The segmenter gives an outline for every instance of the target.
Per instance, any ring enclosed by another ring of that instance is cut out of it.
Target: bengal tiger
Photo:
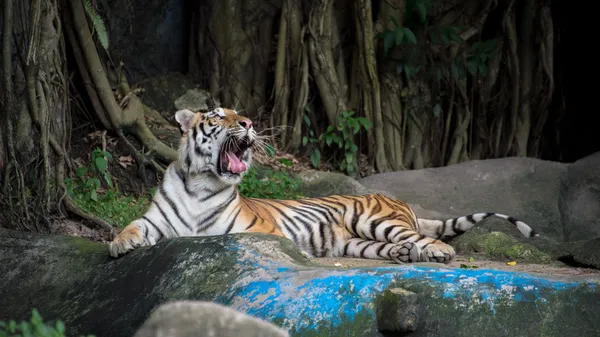
[[[178,152],[178,159],[169,166],[147,212],[124,228],[109,245],[110,256],[117,258],[139,247],[153,245],[162,239],[189,236],[206,236],[245,232],[267,233],[291,239],[303,253],[316,257],[351,257],[392,260],[397,263],[426,262],[451,262],[455,257],[455,249],[441,240],[461,234],[483,219],[493,216],[508,219],[526,238],[536,235],[528,225],[509,216],[495,213],[478,213],[446,220],[419,219],[407,203],[377,194],[355,196],[341,195],[293,200],[256,199],[241,196],[236,187],[252,163],[252,154],[263,141],[257,134],[251,120],[230,109],[217,108],[208,112],[176,111],[175,118],[183,132]]]

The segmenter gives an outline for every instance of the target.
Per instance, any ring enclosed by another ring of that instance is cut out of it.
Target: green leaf
[[[310,155],[310,159],[313,166],[313,167],[318,168],[320,168],[320,164],[321,156],[319,149],[314,149],[311,153]]]
[[[308,144],[308,139],[305,135],[302,140],[302,145],[305,146],[306,146],[307,142]]]
[[[454,61],[451,65],[451,69],[453,77],[456,79],[458,79],[459,75],[459,72],[458,67]]]
[[[345,155],[345,159],[348,165],[351,166],[352,162],[353,164],[354,159],[354,155],[352,153],[348,152],[346,152]]]
[[[457,42],[461,42],[463,41],[454,29],[449,29],[448,32],[449,37],[452,41]]]
[[[477,71],[478,65],[475,61],[468,61],[467,60],[466,65],[468,71],[471,75],[475,75]]]
[[[264,148],[267,153],[269,157],[273,158],[275,156],[275,152],[276,152],[273,146],[269,144],[266,144]]]
[[[98,198],[96,190],[92,189],[90,192],[90,197],[92,200],[97,202],[98,200]]]
[[[293,165],[292,161],[286,158],[278,158],[277,160],[284,165],[290,167]]]
[[[63,322],[59,320],[56,323],[56,329],[59,334],[64,334],[65,330],[65,327]]]
[[[102,157],[96,157],[94,161],[94,163],[99,172],[105,172],[107,168],[107,161]]]
[[[310,127],[311,124],[310,119],[307,115],[304,115],[303,118],[305,122],[307,125],[308,126]],[[308,104],[306,107],[308,108]]]
[[[390,16],[390,20],[395,27],[397,28],[399,27],[398,23],[394,17],[392,16]]]
[[[440,116],[441,112],[441,105],[438,103],[436,103],[433,110],[433,114],[435,118],[438,118]]]
[[[76,171],[76,175],[79,177],[83,177],[84,176],[88,173],[88,168],[83,166],[82,167],[78,167]]]
[[[391,32],[387,31],[385,36],[384,39],[384,55],[387,55],[392,48],[394,47],[395,38],[395,34]]]
[[[114,187],[113,186],[110,174],[108,172],[104,172],[104,174],[103,175],[106,182],[110,187]]]
[[[487,65],[483,63],[481,64],[479,64],[479,71],[483,77],[487,76],[488,71],[487,66]]]
[[[416,37],[412,31],[407,27],[404,27],[404,35],[408,41],[414,44],[418,43],[417,42]]]
[[[408,80],[409,80],[413,73],[413,69],[410,65],[406,64],[404,66],[404,71]]]
[[[399,28],[397,28],[395,32],[395,45],[397,46],[401,45],[402,41],[404,37],[404,33],[403,29]]]
[[[417,8],[417,9],[421,22],[425,22],[426,21],[427,11],[424,2],[420,2],[416,4]]]
[[[372,128],[371,127],[372,125],[368,118],[363,117],[359,117],[358,119],[357,117],[358,122],[366,129]]]

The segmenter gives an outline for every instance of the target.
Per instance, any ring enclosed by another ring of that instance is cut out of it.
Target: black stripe
[[[355,199],[353,206],[353,213],[351,223],[351,228],[354,234],[358,236],[360,236],[358,233],[358,227],[357,229],[359,217],[359,215],[360,217],[358,208],[363,206],[356,200]]]
[[[382,243],[380,247],[377,249],[376,254],[376,255],[380,257],[385,257],[381,255],[382,250],[390,243]]]
[[[466,216],[467,220],[468,221],[473,224],[477,224],[476,223],[475,219],[474,219],[472,214]]]
[[[254,217],[250,223],[245,229],[245,231],[246,231],[251,228],[255,225],[258,219],[257,215],[256,217],[255,215]]]
[[[181,170],[177,169],[174,170],[184,186],[185,191],[189,196],[196,197],[197,195],[195,192],[191,191],[187,185],[187,179],[183,172]]]
[[[161,228],[155,225],[150,219],[145,216],[142,216],[142,219],[146,220],[148,224],[150,224],[160,235],[159,240],[164,237],[166,237],[165,233],[160,229]]]
[[[391,232],[392,231],[394,227],[392,226],[388,226],[384,231],[384,235],[385,241],[390,241],[390,239],[388,237]]]
[[[161,194],[173,210],[173,211],[180,221],[187,229],[191,231],[192,229],[190,225],[183,219],[179,212],[179,210],[176,204],[167,194],[163,184],[162,183],[159,187]]]
[[[237,193],[232,193],[232,195],[218,207],[211,212],[205,219],[197,224],[196,234],[197,233],[204,231],[214,225],[214,222],[212,221],[216,215],[220,214],[227,206],[229,206],[232,201],[237,197]]]
[[[153,200],[153,202],[158,209],[161,214],[166,221],[169,226],[177,236],[181,236],[181,235],[176,229],[173,225],[168,217],[156,200]]]
[[[288,216],[285,212],[281,210],[277,207],[271,204],[270,206],[273,208],[286,220],[298,231],[300,232],[301,230],[295,222],[295,221]]]
[[[326,242],[325,234],[325,230],[324,226],[325,226],[323,222],[319,222],[319,231],[321,238],[321,248],[320,246],[321,252],[321,256],[325,255],[323,253],[325,250],[325,240]]]
[[[231,231],[238,216],[241,211],[241,207],[240,207],[237,212],[234,216],[227,228],[225,234],[227,234]]]
[[[447,225],[446,221],[443,221],[441,228],[441,233],[440,233],[438,238],[442,238],[444,237]]]
[[[341,212],[335,208],[322,205],[315,203],[311,201],[301,199],[296,201],[300,203],[306,205],[306,207],[313,207],[309,209],[312,211],[318,212],[324,216],[328,221],[332,222],[336,222],[336,220],[335,216],[331,211],[333,210],[341,214]]]
[[[369,242],[361,249],[360,256],[363,257],[364,257],[364,252],[365,252],[367,248],[371,247],[374,244],[378,242],[375,241],[371,241]]]

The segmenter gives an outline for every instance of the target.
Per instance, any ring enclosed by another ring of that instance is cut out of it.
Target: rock
[[[395,332],[399,333],[414,332],[419,324],[420,304],[418,295],[414,293],[401,288],[391,288],[385,290],[375,298],[375,308],[377,320],[377,325],[380,332]]]
[[[196,86],[191,77],[178,73],[174,72],[163,75],[152,77],[141,82],[140,85],[145,91],[142,97],[143,102],[151,108],[156,110],[164,117],[168,120],[173,120],[173,117],[176,110],[174,103],[177,99],[183,95],[191,89],[195,89]]]
[[[570,242],[565,244],[564,250],[566,250],[570,254],[570,258],[577,264],[600,269],[600,237],[596,237],[596,238],[584,240]]]
[[[243,313],[215,303],[199,301],[178,301],[160,305],[143,324],[133,337],[160,337],[164,336],[175,337],[235,337],[239,336],[256,337],[285,337],[290,336],[287,332],[272,324],[260,319],[255,318]]]
[[[341,173],[311,170],[298,173],[297,176],[302,182],[300,188],[305,197],[322,197],[336,194],[349,195],[362,195],[370,193],[378,193],[392,197],[392,194],[382,190],[372,189],[367,188],[354,179]]]
[[[212,96],[207,91],[199,89],[189,89],[186,93],[175,100],[174,105],[176,110],[187,109],[193,111],[208,110],[207,100]]]
[[[560,176],[560,192],[558,198],[558,206],[560,214],[560,218],[563,226],[565,239],[569,241],[583,240],[595,237],[600,236],[600,151],[581,159],[568,166],[567,170]]]
[[[359,180],[366,188],[384,190],[411,204],[419,204],[424,208],[440,212],[447,216],[455,216],[478,212],[496,212],[513,216],[527,223],[540,234],[560,242],[564,241],[557,204],[560,175],[566,170],[568,164],[559,163],[529,158],[512,157],[508,158],[472,161],[444,167],[376,174]]]
[[[187,38],[189,26],[185,24],[189,15],[186,11],[187,5],[185,0],[157,0],[135,1],[107,0],[108,8],[101,6],[103,19],[107,21],[107,27],[110,33],[110,49],[115,63],[123,59],[129,80],[133,83],[137,83],[145,78],[162,75],[168,72],[180,72],[187,71]],[[98,5],[106,4],[102,1]]]
[[[593,336],[600,332],[600,288],[600,273],[577,276],[539,276],[506,271],[452,268],[430,264],[396,265],[377,267],[341,268],[318,265],[303,257],[289,240],[265,234],[240,234],[205,237],[187,237],[162,241],[154,246],[140,248],[118,259],[109,258],[107,244],[91,242],[81,238],[18,232],[0,229],[0,320],[14,319],[18,321],[28,319],[34,306],[47,321],[62,319],[71,335],[93,334],[99,337],[130,337],[160,305],[175,301],[207,301],[217,303],[271,323],[287,331],[290,336],[371,336],[379,334],[374,301],[384,289],[401,288],[418,295],[422,307],[416,328],[410,336],[418,337],[442,335],[452,337],[473,336],[473,331],[482,336]]]
[[[550,256],[537,249],[534,245],[522,242],[500,231],[490,231],[477,227],[475,227],[463,234],[452,240],[450,244],[454,247],[457,253],[463,256],[467,256],[473,254],[483,254],[484,256],[493,260],[510,261],[515,260],[519,262],[534,263],[551,263]]]
[[[563,244],[555,241],[546,237],[525,238],[511,223],[504,219],[496,217],[491,217],[481,221],[473,228],[459,236],[452,239],[449,242],[456,250],[459,255],[466,256],[476,254],[480,254],[489,259],[499,261],[515,260],[520,262],[531,263],[538,263],[547,264],[564,257],[569,254],[562,248]]]

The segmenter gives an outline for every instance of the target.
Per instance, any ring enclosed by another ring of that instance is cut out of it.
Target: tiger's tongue
[[[247,169],[246,164],[242,163],[235,154],[229,153],[229,152],[225,154],[228,158],[230,167],[229,168],[230,171],[234,173],[238,174],[246,170]]]

